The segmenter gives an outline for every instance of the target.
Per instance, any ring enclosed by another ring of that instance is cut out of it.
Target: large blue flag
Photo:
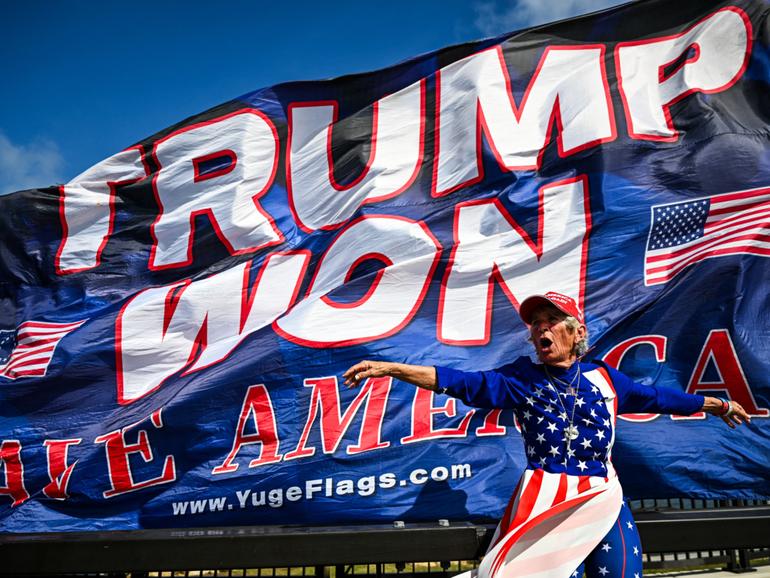
[[[468,369],[493,368],[532,351],[517,306],[528,295],[553,290],[573,297],[585,310],[594,356],[647,384],[733,398],[755,418],[734,433],[714,418],[643,415],[621,416],[613,456],[628,497],[770,498],[770,56],[767,0],[651,0],[483,42],[450,47],[378,72],[319,82],[294,82],[256,91],[173,126],[104,160],[62,186],[14,193],[0,199],[0,530],[11,532],[255,524],[329,524],[432,520],[482,520],[498,518],[524,466],[523,446],[511,411],[470,409],[454,399],[381,377],[350,391],[341,384],[343,370],[361,359],[384,359]]]

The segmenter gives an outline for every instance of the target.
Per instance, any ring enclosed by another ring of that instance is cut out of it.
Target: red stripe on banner
[[[28,327],[45,328],[61,328],[74,327],[79,325],[83,323],[84,321],[65,323],[52,322],[38,321],[33,321],[30,320],[22,322],[19,326],[19,329]]]
[[[759,255],[763,256],[770,255],[770,248],[759,247],[755,247],[748,245],[743,245],[735,248],[713,249],[697,255],[672,267],[659,267],[647,270],[646,274],[653,277],[655,273],[668,271],[668,274],[654,277],[654,281],[666,280],[670,279],[687,266],[709,257],[738,254],[744,254]]]
[[[11,370],[7,372],[8,373],[4,372],[0,375],[6,375],[12,378],[28,376],[43,376],[48,366],[40,368],[31,370]]]
[[[735,200],[748,199],[770,194],[770,188],[763,188],[749,191],[743,191],[727,193],[714,196],[711,200],[712,204],[717,203],[727,202]]]
[[[20,332],[27,329],[40,329],[44,331],[69,331],[82,325],[86,321],[77,321],[74,323],[47,323],[44,321],[26,321],[17,327]]]
[[[50,357],[44,357],[40,358],[36,358],[23,363],[19,363],[4,367],[2,372],[7,375],[16,375],[23,371],[35,371],[40,370],[45,371],[50,362]]]
[[[651,263],[673,259],[687,255],[691,253],[697,254],[700,251],[715,245],[722,244],[739,240],[750,240],[759,237],[766,237],[760,240],[770,240],[770,235],[762,234],[758,232],[753,234],[732,236],[744,231],[768,229],[770,232],[770,223],[761,225],[757,224],[742,227],[730,232],[729,235],[725,235],[704,239],[693,245],[674,251],[663,254],[657,254],[646,258],[647,264]],[[664,267],[671,267],[676,263],[663,266]]]
[[[579,477],[578,488],[578,492],[581,494],[591,489],[590,476],[581,475]]]
[[[709,235],[717,233],[729,228],[749,223],[758,222],[760,226],[766,225],[770,226],[770,202],[761,207],[750,210],[718,219],[707,219],[704,229],[704,234]]]
[[[70,330],[68,329],[64,330],[60,329],[52,330],[46,330],[23,328],[18,331],[16,336],[17,342],[25,340],[33,340],[49,338],[54,338],[58,336],[66,335]]]
[[[750,248],[756,248],[763,249],[766,244],[770,243],[770,236],[762,234],[754,234],[752,235],[745,235],[733,238],[721,239],[714,242],[700,251],[693,254],[688,257],[684,257],[666,265],[654,267],[648,267],[645,273],[654,274],[663,271],[669,271],[677,268],[681,268],[717,251],[724,251],[720,254],[741,253]],[[727,247],[715,248],[731,243],[737,243],[742,242],[746,244],[738,244],[733,247]],[[750,245],[751,241],[757,243],[757,245]]]
[[[60,341],[64,336],[58,336],[52,337],[48,337],[37,339],[26,339],[24,342],[18,341],[16,347],[14,351],[29,349],[38,347],[53,343],[54,345]]]
[[[3,367],[1,371],[8,373],[13,372],[18,369],[29,368],[36,368],[39,366],[48,364],[50,360],[50,354],[37,356],[30,359],[24,360],[17,362],[12,362]]]
[[[55,348],[55,344],[47,347],[27,348],[30,350],[23,350],[19,353],[19,349],[14,350],[5,367],[7,368],[21,360],[27,359],[32,356],[36,356],[42,354],[53,351]]]
[[[770,200],[770,188],[766,188],[768,187],[754,191],[741,191],[730,193],[719,194],[711,197],[711,206],[727,204],[736,204],[735,201],[739,201],[739,204],[748,204],[743,201],[757,203],[766,200]]]
[[[768,203],[770,201],[765,199],[759,199],[740,204],[733,203],[723,207],[714,207],[712,202],[712,207],[709,211],[707,220],[723,215],[740,214],[760,208]]]
[[[26,329],[18,331],[16,336],[17,346],[29,341],[36,342],[48,339],[48,340],[61,339],[77,327],[64,330],[59,329],[56,331],[30,331]]]
[[[725,218],[721,215],[729,215],[730,213],[738,215],[745,214],[750,214],[763,209],[770,203],[770,194],[760,199],[754,199],[749,202],[740,203],[732,202],[718,203],[712,202],[711,206],[707,213],[707,217],[706,222],[717,221]]]

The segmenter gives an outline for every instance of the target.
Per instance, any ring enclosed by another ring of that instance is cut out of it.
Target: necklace
[[[546,366],[544,366],[551,385],[556,385],[552,382],[555,380],[565,386],[565,391],[564,395],[576,395],[577,391],[573,386],[577,380],[579,381],[580,375],[580,371],[579,366],[577,371],[570,382],[568,384],[566,381],[551,375],[549,371]]]
[[[574,395],[572,411],[569,417],[568,423],[564,430],[565,439],[567,443],[566,447],[569,452],[571,441],[578,438],[579,432],[576,426],[574,426],[574,417],[577,404],[577,396],[582,378],[580,367],[578,366],[576,374],[573,378],[570,383],[568,383],[551,375],[546,364],[544,368],[549,383],[553,386],[556,391],[556,396],[566,416],[567,412],[566,407],[561,399],[560,394],[554,383],[554,379],[567,386],[566,391],[566,395]],[[575,388],[571,387],[578,381]]]

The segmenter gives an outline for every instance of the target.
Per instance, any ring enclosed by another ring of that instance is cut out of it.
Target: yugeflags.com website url
[[[472,472],[470,464],[453,464],[449,466],[438,466],[431,469],[416,468],[403,478],[394,473],[386,473],[355,478],[342,478],[338,479],[331,477],[308,480],[302,485],[275,488],[268,490],[254,490],[248,489],[236,491],[234,495],[222,496],[203,499],[172,502],[173,516],[180,516],[263,507],[280,508],[286,503],[313,499],[317,497],[343,497],[349,495],[367,497],[375,495],[378,490],[387,490],[397,487],[406,487],[412,485],[422,485],[430,481],[439,482],[471,478]]]

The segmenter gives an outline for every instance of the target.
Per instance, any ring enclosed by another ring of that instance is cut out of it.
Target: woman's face
[[[576,344],[585,336],[585,327],[581,325],[577,330],[571,331],[565,323],[567,315],[555,307],[549,305],[545,305],[535,310],[532,316],[532,322],[530,326],[530,334],[539,360],[548,365],[568,367],[576,360],[575,349]]]

